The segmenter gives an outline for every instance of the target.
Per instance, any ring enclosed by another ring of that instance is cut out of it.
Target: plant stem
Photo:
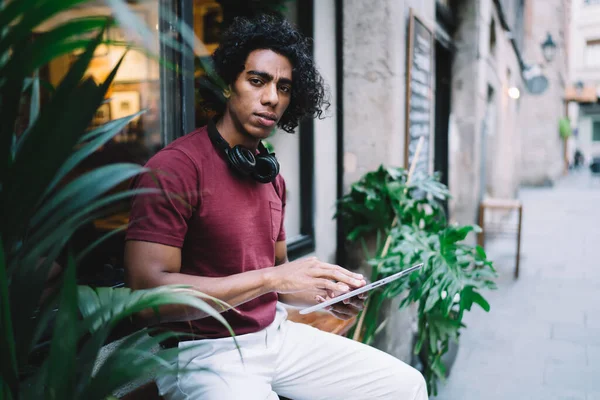
[[[415,153],[415,156],[411,164],[407,177],[406,186],[408,187],[413,173],[416,166],[424,140],[423,141],[424,137],[420,137],[417,146]],[[369,302],[368,298],[362,311],[358,322],[357,327],[354,332],[353,340],[359,340],[362,331],[362,327],[366,313],[367,313]],[[392,235],[391,230],[397,225],[398,221],[398,216],[396,215],[393,220],[390,229],[390,231],[386,239],[380,258],[386,257],[392,242]],[[376,268],[379,269],[383,263],[383,259]]]

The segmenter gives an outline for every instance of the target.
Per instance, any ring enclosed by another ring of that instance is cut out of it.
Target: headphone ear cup
[[[244,175],[252,175],[256,167],[256,159],[254,155],[251,151],[243,147],[238,145],[229,150],[227,153],[228,158],[232,167],[239,172]]]
[[[259,155],[256,159],[256,165],[252,174],[252,177],[256,180],[261,183],[269,183],[273,181],[279,173],[280,166],[276,158],[274,153],[266,155]]]

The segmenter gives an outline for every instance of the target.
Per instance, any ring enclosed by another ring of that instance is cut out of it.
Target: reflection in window
[[[75,178],[85,172],[103,165],[122,162],[143,164],[163,146],[160,129],[161,111],[159,73],[159,63],[140,51],[129,50],[126,55],[105,98],[104,102],[96,112],[90,128],[146,110],[134,119],[109,142],[79,164],[63,184]],[[122,264],[123,236],[117,235],[98,246],[83,262],[80,279],[84,283],[107,285],[112,285],[122,281]],[[107,27],[105,38],[111,43],[99,46],[86,73],[98,84],[103,83],[126,50],[125,46],[112,43],[126,41],[126,34],[119,26]],[[73,246],[75,250],[82,249],[105,234],[127,223],[129,214],[125,212],[110,217],[96,220],[81,229],[74,237]],[[111,9],[96,2],[91,2],[58,15],[40,28],[44,32],[65,21],[86,16],[111,16]],[[39,72],[41,77],[56,87],[61,81],[77,58],[78,54],[69,54],[53,60]],[[152,29],[158,29],[158,2],[144,2],[137,4],[129,4],[130,9]],[[113,190],[117,192],[127,190],[129,182],[125,182]],[[127,210],[129,200],[124,200],[122,210]]]

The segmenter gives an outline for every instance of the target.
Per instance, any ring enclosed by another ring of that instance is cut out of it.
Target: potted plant
[[[437,379],[444,379],[448,371],[442,360],[449,350],[451,341],[458,341],[464,313],[476,303],[488,312],[490,307],[479,290],[494,287],[495,270],[481,247],[474,247],[464,242],[468,234],[479,229],[475,226],[461,226],[448,224],[442,203],[449,198],[448,189],[434,176],[418,174],[411,180],[407,171],[401,168],[381,168],[368,173],[352,186],[350,192],[339,200],[336,214],[343,222],[349,241],[362,243],[367,261],[371,268],[371,282],[383,278],[420,262],[425,264],[424,268],[411,274],[408,279],[399,280],[370,292],[366,306],[351,334],[365,343],[371,344],[384,319],[380,311],[386,301],[402,296],[401,308],[417,303],[418,330],[414,352],[420,358],[430,393],[437,394]],[[365,243],[373,235],[377,237],[375,254],[370,254]]]

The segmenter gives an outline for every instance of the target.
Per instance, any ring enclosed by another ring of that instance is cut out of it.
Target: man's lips
[[[269,127],[273,126],[277,121],[277,115],[273,113],[263,112],[259,113],[255,113],[255,114],[258,118],[259,123],[264,126]]]

